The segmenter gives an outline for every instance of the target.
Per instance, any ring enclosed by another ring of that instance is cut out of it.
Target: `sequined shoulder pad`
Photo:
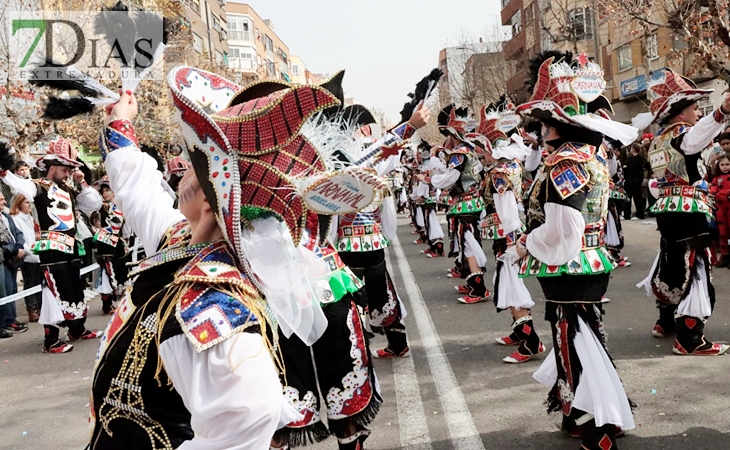
[[[583,163],[569,159],[565,159],[549,167],[549,176],[554,186],[562,199],[566,199],[582,189],[589,183],[590,175],[585,167]]]
[[[586,162],[593,158],[596,152],[596,147],[587,144],[573,143],[566,143],[557,150],[548,156],[545,161],[545,166],[552,166],[560,163],[566,160],[574,161],[579,163]]]
[[[225,242],[217,242],[203,249],[176,274],[175,284],[185,286],[179,297],[176,310],[176,315],[184,333],[199,353],[250,327],[259,324],[259,319],[253,311],[261,309],[262,300],[257,290],[246,276],[237,267],[234,259]],[[258,308],[252,308],[255,303]]]
[[[466,162],[467,156],[462,153],[453,153],[448,156],[447,163],[448,168],[451,169],[457,168]]]
[[[184,219],[169,227],[164,234],[158,247],[158,251],[168,248],[182,246],[186,246],[190,240],[192,232],[188,221]]]
[[[516,178],[521,178],[521,165],[515,161],[509,161],[501,164],[493,168],[490,173],[492,184],[497,193],[504,194],[506,191],[514,189],[514,182]]]
[[[669,138],[672,139],[677,137],[687,132],[691,127],[691,125],[684,123],[677,123],[668,127],[661,132],[659,138],[665,139]]]

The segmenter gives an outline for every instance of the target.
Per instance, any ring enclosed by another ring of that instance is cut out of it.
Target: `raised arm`
[[[704,117],[701,119],[685,133],[676,138],[679,142],[674,143],[676,149],[676,143],[679,144],[679,150],[683,151],[685,155],[690,155],[702,152],[723,129],[730,113],[730,95],[725,97],[724,104],[712,114]]]
[[[18,193],[23,195],[32,204],[37,193],[37,186],[33,181],[20,177],[9,171],[7,171],[2,176],[3,182],[13,189]]]
[[[102,156],[107,170],[111,188],[115,194],[115,202],[124,213],[125,219],[144,246],[147,256],[157,252],[160,241],[168,228],[184,219],[182,213],[173,207],[173,200],[161,185],[162,175],[157,169],[157,163],[152,157],[140,151],[131,121],[136,116],[137,106],[133,96],[125,94],[112,111],[101,137]]]

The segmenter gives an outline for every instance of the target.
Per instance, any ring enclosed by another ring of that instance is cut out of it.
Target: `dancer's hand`
[[[721,112],[725,114],[726,115],[730,115],[730,94],[727,94],[721,107]]]
[[[522,258],[526,257],[529,253],[526,247],[527,234],[523,234],[518,240],[516,244],[516,250],[518,255]]]
[[[131,121],[135,119],[138,113],[138,105],[134,95],[131,91],[127,91],[121,94],[120,101],[107,111],[107,117],[105,123],[109,123],[115,120],[124,119]]]
[[[408,121],[410,125],[417,129],[424,127],[428,122],[430,118],[431,113],[428,107],[422,102],[416,110],[412,115]]]
[[[83,182],[85,178],[84,174],[82,171],[78,170],[76,170],[73,174],[72,176],[75,183],[79,184]]]

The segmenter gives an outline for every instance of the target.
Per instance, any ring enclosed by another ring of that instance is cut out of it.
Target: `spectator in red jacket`
[[[710,191],[715,197],[716,211],[716,218],[720,240],[721,260],[717,263],[717,267],[728,267],[730,264],[730,247],[729,243],[730,237],[730,158],[727,154],[719,159],[718,164],[719,173],[713,178]]]

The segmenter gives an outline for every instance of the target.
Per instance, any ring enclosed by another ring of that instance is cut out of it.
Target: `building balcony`
[[[512,17],[518,10],[522,10],[523,6],[523,0],[502,0],[503,7],[501,11],[501,18],[503,26],[508,26],[512,25],[510,21]]]
[[[526,43],[526,33],[524,27],[508,41],[503,44],[503,53],[505,60],[512,60],[514,56],[520,53],[524,54],[525,47]]]
[[[242,58],[236,58],[228,57],[228,67],[234,70],[244,72],[255,72],[257,68],[254,60]]]

